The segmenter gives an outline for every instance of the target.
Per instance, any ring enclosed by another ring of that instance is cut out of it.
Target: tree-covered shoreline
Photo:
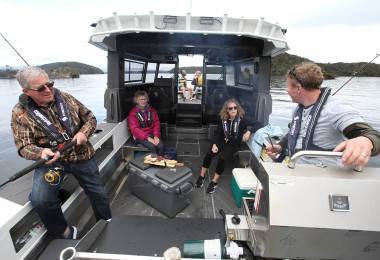
[[[324,79],[332,79],[336,77],[343,76],[353,76],[357,72],[364,66],[365,66],[363,70],[355,76],[362,77],[380,77],[380,64],[375,64],[373,63],[369,64],[366,62],[350,63],[346,63],[340,62],[338,63],[315,63],[322,68],[324,75]],[[312,62],[310,59],[304,58],[296,55],[292,55],[287,53],[283,53],[279,55],[272,58],[271,63],[271,76],[283,76],[293,67],[298,64],[305,61]],[[181,67],[180,70],[185,69],[188,74],[194,74],[198,70],[202,70],[202,67],[190,66],[185,67]],[[212,73],[219,73],[217,67],[212,70],[211,68]]]
[[[45,70],[49,76],[49,77],[54,78],[78,78],[82,74],[105,74],[102,70],[96,67],[87,64],[76,62],[58,62],[54,63],[47,64],[36,66]],[[5,70],[0,70],[0,78],[14,78],[18,70],[7,66]]]
[[[380,77],[380,64],[363,62],[349,63],[337,62],[339,63],[317,63],[323,70],[325,79],[332,79],[341,76],[351,76],[355,74],[359,77]],[[76,62],[58,62],[54,63],[46,64],[38,66],[45,70],[51,78],[75,78],[82,74],[105,74],[102,70],[96,67],[87,64]],[[290,68],[304,61],[311,61],[310,59],[286,53],[283,53],[272,58],[271,65],[271,76],[284,76]],[[4,69],[0,69],[0,78],[14,78],[18,70],[8,66]],[[189,74],[193,74],[198,70],[202,70],[202,67],[192,66],[188,66],[180,69],[185,69]],[[363,67],[365,68],[360,73],[356,73]]]
[[[364,66],[365,66],[363,70],[355,76],[362,77],[380,77],[380,64],[371,63],[371,65],[366,62],[347,63],[339,62],[337,63],[315,63],[323,69],[324,75],[326,79],[334,77],[345,76],[352,76],[357,72]],[[279,55],[272,58],[271,75],[284,75],[294,66],[302,62],[307,61],[312,61],[306,58],[301,57],[296,55],[292,55],[287,53],[284,53]]]

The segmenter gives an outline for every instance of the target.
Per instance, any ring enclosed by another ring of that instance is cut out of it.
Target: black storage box
[[[169,217],[174,217],[188,205],[190,204],[190,196],[194,186],[192,182],[192,173],[190,168],[183,166],[168,167],[152,166],[148,164],[143,164],[144,155],[140,157],[132,160],[130,167],[132,193],[160,212]]]

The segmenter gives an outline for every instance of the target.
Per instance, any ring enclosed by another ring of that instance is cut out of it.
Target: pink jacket
[[[142,140],[148,139],[149,135],[149,134],[153,134],[152,138],[155,137],[160,137],[161,135],[159,118],[156,110],[150,106],[146,110],[144,114],[144,119],[147,124],[147,111],[152,111],[152,117],[153,121],[152,124],[144,129],[141,129],[141,128],[140,122],[136,114],[136,112],[140,112],[139,111],[136,104],[135,108],[130,111],[128,119],[128,124],[133,136],[137,139]]]

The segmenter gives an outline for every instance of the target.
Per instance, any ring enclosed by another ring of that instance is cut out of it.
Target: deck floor
[[[198,93],[196,97],[192,100],[188,99],[183,100],[183,96],[182,92],[179,92],[178,95],[178,103],[181,104],[201,104],[202,102],[202,94]]]
[[[220,208],[227,214],[243,214],[243,210],[237,206],[231,190],[232,170],[237,167],[241,167],[231,158],[227,161],[225,170],[219,179],[218,183],[218,187],[213,195],[206,193],[207,185],[212,180],[215,170],[216,164],[216,160],[214,159],[206,175],[205,185],[201,188],[194,188],[191,194],[191,203],[177,215],[177,217],[192,218],[222,218],[219,212]],[[182,162],[193,171],[193,180],[194,185],[199,175],[204,157],[211,144],[210,140],[185,139],[168,139],[164,141],[165,147],[177,147],[177,152],[178,162]],[[120,192],[111,207],[112,215],[131,215],[154,216],[160,216],[166,218],[166,216],[144,202],[131,193],[130,184],[130,179],[128,178]]]

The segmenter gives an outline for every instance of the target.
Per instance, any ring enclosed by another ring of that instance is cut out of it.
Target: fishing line
[[[30,66],[25,60],[17,51],[2,34],[1,32],[0,34],[4,39],[13,49],[21,58],[27,65],[28,66]]]
[[[369,62],[363,65],[357,72],[355,70],[353,73],[351,78],[347,81],[336,91],[331,95],[333,96],[341,89],[350,81],[359,73],[368,65],[374,61],[379,55],[380,57],[380,54],[376,54],[376,56]]]

